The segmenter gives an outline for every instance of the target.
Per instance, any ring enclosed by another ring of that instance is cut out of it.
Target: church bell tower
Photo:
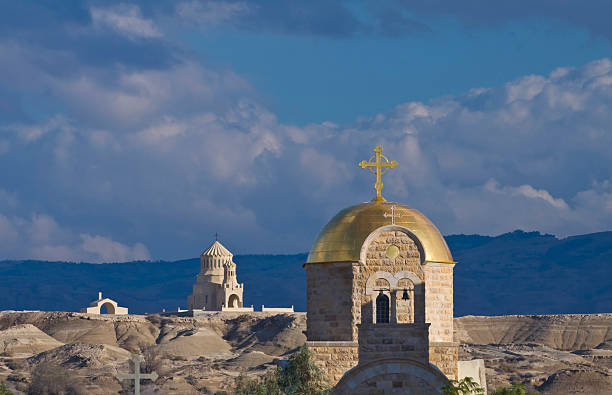
[[[307,278],[307,343],[314,352],[316,361],[336,386],[335,393],[346,394],[367,394],[376,389],[397,388],[398,393],[425,393],[438,394],[447,379],[457,379],[458,344],[453,342],[453,270],[455,263],[443,237],[433,223],[419,211],[399,203],[387,202],[382,195],[382,174],[397,166],[396,161],[389,161],[382,153],[382,148],[377,146],[370,160],[360,162],[359,166],[372,172],[377,177],[374,186],[376,194],[373,200],[341,210],[322,230],[314,243],[304,266]]]

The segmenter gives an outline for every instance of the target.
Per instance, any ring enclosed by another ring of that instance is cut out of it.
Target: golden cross
[[[383,185],[381,176],[389,170],[389,168],[394,168],[397,166],[397,162],[394,160],[390,162],[382,153],[382,148],[378,145],[374,150],[375,154],[371,157],[369,163],[364,160],[359,163],[359,166],[364,169],[368,168],[373,174],[376,174],[376,182],[374,186],[376,192],[376,196],[372,201],[378,202],[382,202],[387,201],[382,197],[381,192]],[[374,162],[371,161],[375,158]],[[375,167],[375,170],[371,169]]]

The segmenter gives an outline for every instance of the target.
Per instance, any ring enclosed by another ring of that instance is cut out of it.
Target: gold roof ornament
[[[451,253],[443,237],[438,229],[426,216],[416,209],[394,202],[378,202],[373,201],[346,208],[338,213],[320,232],[311,249],[306,263],[319,263],[348,261],[355,262],[359,261],[362,246],[368,236],[377,229],[383,226],[394,225],[404,227],[416,235],[422,244],[425,253],[424,260],[432,262],[454,263]]]
[[[375,154],[369,162],[363,161],[358,164],[363,169],[367,168],[377,176],[375,185],[376,197],[370,202],[359,204],[342,210],[321,230],[310,251],[306,264],[337,262],[359,262],[362,247],[368,236],[376,230],[384,226],[396,226],[406,228],[416,236],[422,244],[424,252],[424,260],[428,262],[454,263],[451,253],[442,235],[435,225],[424,215],[416,209],[397,203],[388,202],[382,197],[381,192],[383,186],[381,177],[388,169],[397,167],[397,162],[388,160],[382,153],[382,148],[378,145],[374,150]]]
[[[362,160],[359,164],[361,168],[370,170],[374,174],[376,174],[376,182],[374,186],[376,193],[376,197],[372,200],[375,202],[385,202],[386,200],[382,197],[381,192],[383,187],[382,178],[381,176],[389,170],[389,168],[395,168],[398,164],[395,160],[389,161],[382,153],[382,149],[380,145],[377,145],[374,150],[375,154],[371,157],[369,161]],[[372,162],[373,158],[376,161]]]

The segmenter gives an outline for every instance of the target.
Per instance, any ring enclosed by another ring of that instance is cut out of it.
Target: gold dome
[[[359,261],[361,248],[369,234],[381,226],[392,225],[391,214],[394,205],[395,225],[407,228],[418,237],[424,248],[426,261],[454,263],[449,249],[442,235],[433,223],[418,210],[397,203],[385,202],[369,202],[347,208],[339,212],[322,230],[318,236],[310,252],[306,263],[316,263],[350,261],[355,262]]]

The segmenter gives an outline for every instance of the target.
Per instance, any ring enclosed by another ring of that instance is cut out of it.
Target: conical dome
[[[220,243],[216,240],[210,247],[201,254],[201,256],[208,257],[229,257],[229,258],[233,257],[233,254],[228,250]]]

